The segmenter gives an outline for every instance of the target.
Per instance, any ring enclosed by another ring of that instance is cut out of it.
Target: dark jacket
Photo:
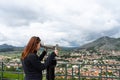
[[[57,63],[55,56],[53,59],[52,57],[52,62],[51,63],[47,68],[46,73],[47,71],[46,75],[46,79],[49,80],[54,80],[55,78],[55,67]],[[48,56],[49,57],[50,57],[54,55],[53,53]]]
[[[36,54],[33,53],[29,54],[23,61],[22,59],[22,64],[25,75],[25,80],[42,80],[42,70],[46,69],[51,63],[52,62],[52,58],[56,57],[55,56],[55,55],[50,56],[46,62],[44,64],[40,62],[46,54],[46,51],[43,51],[41,55],[39,56],[35,53]]]

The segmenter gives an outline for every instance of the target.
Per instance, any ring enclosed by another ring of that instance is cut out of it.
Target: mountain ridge
[[[59,47],[63,50],[71,50],[78,49],[76,50],[87,49],[95,49],[110,50],[119,50],[120,52],[120,38],[114,38],[106,36],[102,36],[104,37],[101,37],[89,43],[83,45],[79,47],[71,47],[73,48],[69,47],[71,48],[67,47]],[[0,52],[13,51],[19,50],[17,51],[23,50],[24,47],[18,47],[6,44],[2,44],[1,46],[0,44]]]
[[[6,44],[2,44],[1,46],[0,44],[0,52],[4,52],[11,51],[19,51],[23,49],[23,47],[18,47]]]
[[[92,48],[97,49],[110,50],[120,50],[120,38],[114,38],[106,36],[102,36],[104,37],[101,37],[92,42],[89,43],[81,46],[80,45],[79,49],[94,49]]]

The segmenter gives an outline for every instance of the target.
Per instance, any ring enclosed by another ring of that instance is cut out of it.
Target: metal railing
[[[64,66],[62,70],[61,66],[60,67],[58,66],[55,68],[57,69],[56,72],[56,76],[63,76],[63,79],[67,80],[69,79],[84,80],[120,80],[120,64],[87,64],[71,63],[66,63],[62,64],[60,63],[57,65],[65,65]],[[61,71],[62,75],[57,73],[60,73]]]
[[[64,80],[120,80],[120,64],[85,64],[81,63],[83,64],[77,63],[65,63],[61,62],[63,63],[58,63],[55,69],[56,79],[54,80],[59,80],[57,79]],[[21,63],[15,62],[17,63],[10,63],[0,62],[0,79],[3,80],[24,80],[24,74],[23,72]],[[46,72],[44,70],[43,74],[45,75]]]
[[[7,62],[9,63],[4,62],[0,62],[0,80],[24,80],[24,75],[21,64],[20,62]]]

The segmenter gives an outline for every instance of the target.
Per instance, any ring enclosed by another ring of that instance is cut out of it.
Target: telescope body
[[[58,44],[54,45],[56,46],[45,45],[41,44],[40,46],[43,48],[55,50],[58,50]]]

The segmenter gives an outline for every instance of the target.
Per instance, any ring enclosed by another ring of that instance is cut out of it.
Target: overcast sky
[[[30,38],[30,37],[35,36],[39,36],[41,39],[45,44],[54,45],[57,43],[61,46],[80,46],[84,44],[92,41],[100,37],[104,36],[108,36],[117,38],[120,37],[120,0],[0,0],[0,44],[2,44],[6,43],[10,45],[19,46],[25,46]]]

